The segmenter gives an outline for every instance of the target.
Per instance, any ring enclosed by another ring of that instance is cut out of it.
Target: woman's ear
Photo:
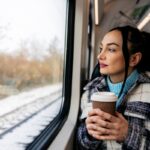
[[[131,55],[130,57],[129,66],[131,67],[135,67],[140,61],[142,57],[142,53],[141,52],[137,52],[137,53]]]

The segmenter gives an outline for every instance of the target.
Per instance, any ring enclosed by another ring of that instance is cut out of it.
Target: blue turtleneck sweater
[[[121,104],[122,100],[122,98],[124,95],[137,80],[139,75],[139,74],[137,70],[134,70],[127,78],[123,91],[121,95],[117,101],[116,106],[116,108]],[[109,78],[110,77],[107,77],[107,81],[108,85],[110,91],[115,93],[116,96],[120,96],[119,95],[123,82],[116,83],[112,83]]]

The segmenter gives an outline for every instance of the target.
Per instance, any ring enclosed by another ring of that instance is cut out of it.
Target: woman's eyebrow
[[[112,42],[113,43],[108,43],[106,44],[110,46],[111,45],[115,45],[119,47],[120,45],[116,43]]]
[[[111,43],[107,43],[108,46],[113,45],[115,45],[119,47],[120,45],[116,43],[112,42]],[[100,42],[100,46],[103,46],[102,42],[101,44]]]

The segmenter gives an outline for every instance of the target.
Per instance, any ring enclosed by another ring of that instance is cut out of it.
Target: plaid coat
[[[97,140],[90,136],[87,131],[85,124],[85,119],[87,115],[88,112],[92,107],[90,100],[90,98],[91,94],[97,90],[102,91],[109,91],[108,86],[104,77],[99,77],[88,83],[84,89],[86,90],[82,97],[81,102],[82,113],[80,119],[80,121],[77,132],[77,140],[79,149],[84,150],[112,150],[110,149],[117,150],[150,150],[150,83],[150,73],[148,72],[146,73],[141,73],[137,81],[123,97],[123,101],[117,109],[118,112],[122,113],[127,120],[128,120],[129,126],[128,134],[124,142],[120,143],[116,141],[103,141]]]

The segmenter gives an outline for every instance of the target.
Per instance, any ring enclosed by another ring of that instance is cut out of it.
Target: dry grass
[[[63,66],[63,58],[60,53],[55,52],[50,55],[42,61],[34,60],[29,60],[24,56],[20,54],[21,55],[17,56],[14,57],[2,54],[0,54],[0,84],[3,85],[8,85],[18,89],[21,90],[25,88],[30,87],[46,84],[54,83],[59,82],[62,80]]]

